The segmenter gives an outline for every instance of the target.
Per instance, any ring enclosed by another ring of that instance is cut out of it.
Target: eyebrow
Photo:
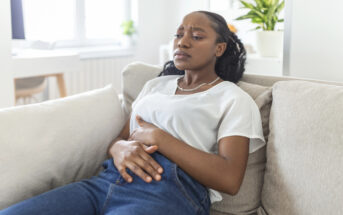
[[[199,27],[190,27],[192,31],[198,31],[205,32],[205,33],[207,32],[203,29]],[[184,29],[183,25],[182,27],[179,27],[178,30],[184,30]]]

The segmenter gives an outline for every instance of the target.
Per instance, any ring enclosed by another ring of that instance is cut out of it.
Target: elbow
[[[234,188],[231,193],[230,195],[234,196],[238,194],[240,189],[240,186],[239,186],[235,188]]]
[[[228,194],[232,196],[234,196],[238,194],[240,190],[242,183],[242,182],[241,178],[240,178],[236,180],[232,180],[232,174],[230,180],[226,180],[226,182],[230,181],[232,183],[226,183],[226,186],[224,186],[223,192]]]
[[[232,187],[228,188],[227,187],[224,191],[223,189],[223,192],[232,196],[234,196],[238,194],[240,189],[240,187]]]

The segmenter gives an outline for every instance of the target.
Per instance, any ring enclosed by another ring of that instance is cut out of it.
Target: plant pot
[[[266,57],[277,57],[281,56],[283,48],[283,31],[257,31],[256,34],[257,49],[260,55]]]

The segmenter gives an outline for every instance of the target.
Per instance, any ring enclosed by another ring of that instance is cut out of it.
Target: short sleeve
[[[249,154],[257,150],[265,145],[265,140],[263,134],[262,124],[260,112],[256,104],[251,97],[242,96],[236,98],[226,106],[225,111],[219,124],[218,132],[217,137],[217,142],[224,137],[231,136],[243,136],[249,138]]]

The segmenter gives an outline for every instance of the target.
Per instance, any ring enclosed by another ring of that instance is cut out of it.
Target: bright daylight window
[[[23,0],[23,11],[26,39],[30,41],[42,41],[49,45],[50,48],[101,45],[111,44],[112,45],[119,45],[121,40],[123,39],[122,30],[120,26],[123,21],[130,19],[130,5],[129,0],[46,0]]]

